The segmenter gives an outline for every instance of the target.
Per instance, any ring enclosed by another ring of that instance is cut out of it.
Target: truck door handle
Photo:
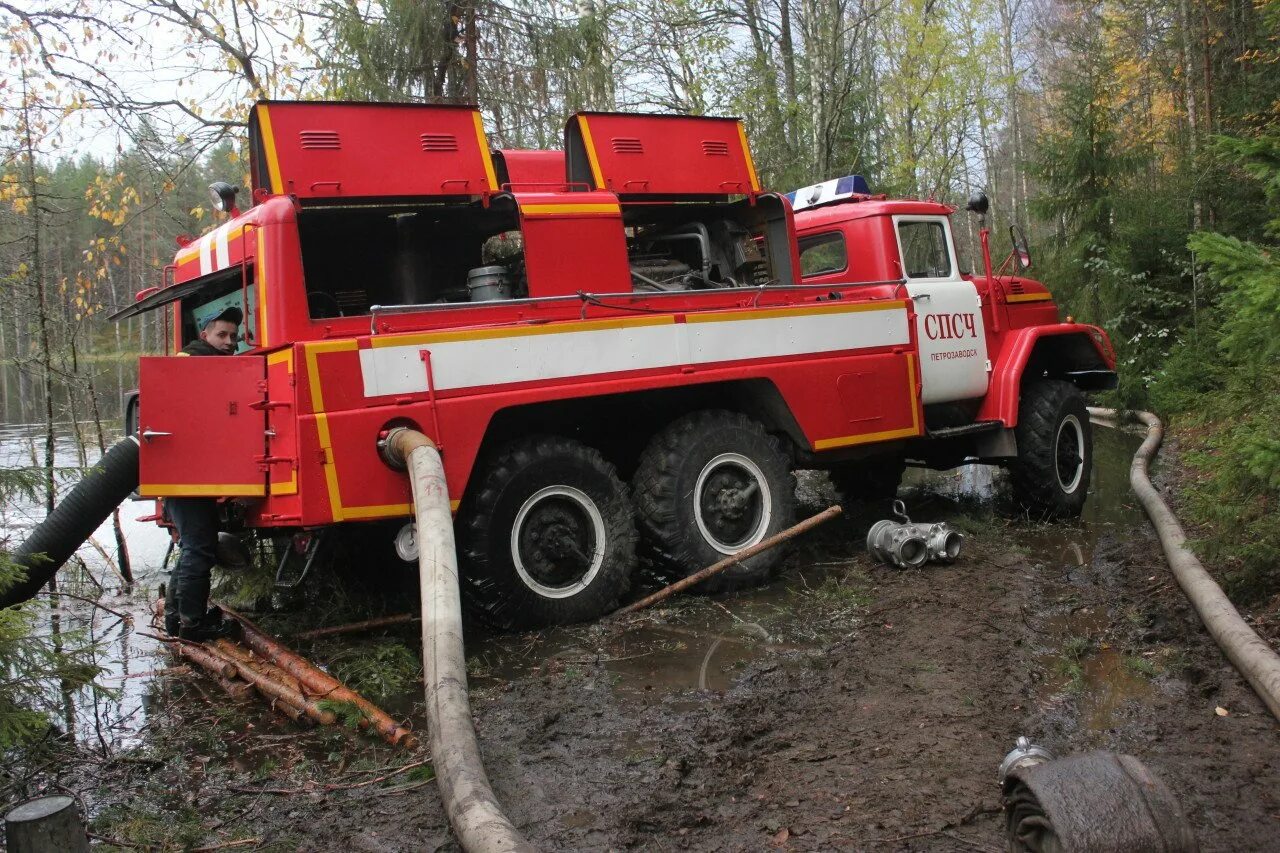
[[[150,442],[153,437],[162,436],[171,436],[172,432],[154,431],[150,429],[146,429],[140,434],[145,441]]]

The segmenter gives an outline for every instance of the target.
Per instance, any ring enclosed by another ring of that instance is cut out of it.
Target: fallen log
[[[194,663],[217,677],[232,678],[236,676],[236,668],[226,660],[213,654],[204,647],[191,642],[175,639],[166,640],[167,645],[185,659]]]
[[[253,686],[246,682],[233,678],[229,678],[221,676],[216,676],[216,679],[221,687],[234,699],[243,699],[253,692]]]
[[[213,642],[213,646],[222,652],[224,656],[238,659],[290,688],[305,696],[306,692],[299,680],[294,677],[284,670],[263,659],[255,657],[251,651],[227,639],[220,639]]]
[[[420,616],[413,613],[403,613],[333,626],[324,627],[294,634],[294,639],[301,640],[313,640],[332,636],[376,630],[382,628],[411,623],[420,621]]]
[[[740,562],[805,532],[841,514],[842,510],[840,506],[833,506],[752,546],[746,548],[712,565],[669,585],[642,599],[613,612],[609,618],[630,614],[653,605],[677,593],[694,586]]]
[[[227,656],[215,647],[206,647],[214,654],[231,664],[241,678],[250,683],[265,697],[292,706],[323,725],[333,725],[337,719],[334,712],[320,708],[315,700],[309,699],[287,685],[281,683],[244,660]]]
[[[361,712],[359,727],[373,730],[389,743],[411,750],[418,748],[419,740],[410,730],[398,723],[378,707],[266,633],[250,620],[233,610],[220,605],[224,613],[240,622],[243,632],[243,643],[267,661],[285,671],[298,680],[307,694],[328,700],[353,705]]]

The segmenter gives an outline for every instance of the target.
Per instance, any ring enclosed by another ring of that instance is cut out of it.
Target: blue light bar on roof
[[[801,188],[786,194],[796,211],[848,198],[857,195],[870,195],[871,191],[865,178],[860,175],[850,175]]]

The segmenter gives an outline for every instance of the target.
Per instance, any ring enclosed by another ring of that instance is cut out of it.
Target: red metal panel
[[[250,126],[255,185],[276,194],[292,194],[303,200],[317,199],[422,196],[475,196],[497,190],[496,177],[478,109],[468,106],[440,105],[298,102],[262,102],[255,107]]]
[[[266,360],[258,356],[180,357],[144,357],[139,360],[139,422],[142,440],[140,456],[140,494],[147,496],[263,496],[267,477],[263,468],[265,415],[261,407]]]
[[[620,207],[615,194],[600,192],[548,194],[522,194],[518,196],[525,250],[525,262],[531,297],[569,295],[582,291],[601,293],[624,293],[632,290],[625,236]]]
[[[499,179],[509,190],[525,190],[556,191],[566,189],[566,173],[564,152],[555,150],[531,150],[503,149],[495,153]]]
[[[1099,327],[1080,324],[1056,324],[1009,330],[1003,337],[1003,344],[991,378],[988,391],[976,416],[976,420],[1001,420],[1007,428],[1017,426],[1022,374],[1037,342],[1043,338],[1062,335],[1075,335],[1087,339],[1104,364],[1114,370],[1115,357],[1106,351],[1101,341],[1107,341],[1105,334]]]
[[[753,194],[761,189],[739,119],[660,115],[629,115],[602,113],[580,113],[571,118],[566,130],[571,180],[586,182],[597,189],[607,189],[622,195],[716,195]]]

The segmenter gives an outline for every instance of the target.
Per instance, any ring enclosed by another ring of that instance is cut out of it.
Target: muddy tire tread
[[[686,576],[715,562],[724,555],[710,555],[696,527],[684,518],[681,509],[680,481],[690,448],[702,438],[728,431],[740,431],[759,440],[767,458],[753,459],[778,487],[781,512],[776,513],[769,535],[793,524],[795,512],[795,480],[781,442],[766,431],[760,423],[741,413],[724,410],[701,410],[677,419],[655,435],[641,456],[631,485],[640,535],[649,553],[674,566],[680,576]],[[699,584],[695,591],[711,594],[753,587],[768,580],[786,556],[786,549],[781,546],[766,551]]]
[[[630,588],[637,538],[633,508],[626,488],[614,467],[597,450],[563,436],[545,435],[525,438],[506,445],[486,462],[479,481],[460,507],[458,527],[459,555],[462,563],[462,600],[481,621],[502,630],[509,630],[585,621],[612,611]],[[512,567],[491,565],[495,538],[505,552],[510,529],[495,531],[495,519],[504,490],[522,471],[558,459],[580,466],[603,477],[613,492],[602,501],[592,494],[603,520],[607,539],[605,557],[598,576],[588,588],[568,599],[548,599],[525,587]]]
[[[1019,456],[1009,467],[1015,501],[1019,508],[1033,517],[1050,518],[1074,518],[1081,514],[1090,482],[1093,459],[1091,435],[1087,411],[1082,393],[1072,383],[1062,380],[1044,379],[1024,386],[1019,411],[1019,420],[1015,431]],[[1085,438],[1085,464],[1081,482],[1073,494],[1066,494],[1058,486],[1054,442],[1060,420],[1068,407],[1079,418]]]

